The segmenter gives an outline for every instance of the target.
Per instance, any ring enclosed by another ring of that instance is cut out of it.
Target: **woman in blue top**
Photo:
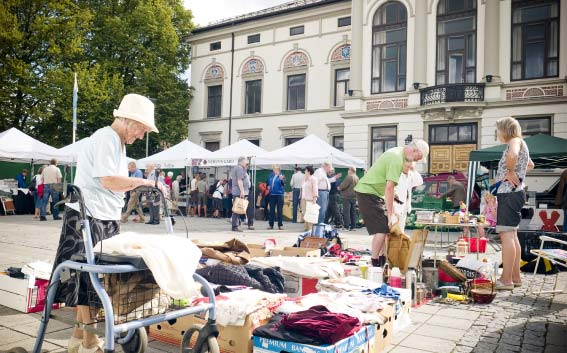
[[[273,229],[274,227],[275,214],[277,210],[278,229],[283,231],[283,219],[282,212],[283,208],[284,194],[285,178],[283,174],[281,174],[280,166],[276,164],[277,165],[273,165],[273,171],[270,175],[268,179],[267,185],[269,193],[269,225],[268,229]]]

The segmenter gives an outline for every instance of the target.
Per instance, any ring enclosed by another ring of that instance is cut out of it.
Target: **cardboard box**
[[[252,332],[258,327],[267,323],[270,320],[259,317],[253,313],[247,316],[245,323],[242,327],[232,326],[224,326],[218,325],[219,331],[219,336],[217,339],[221,353],[252,353],[253,349]],[[194,325],[204,325],[206,321],[203,316],[188,316],[177,319],[173,325],[166,322],[150,326],[149,337],[171,345],[180,346],[181,344],[183,335],[187,329]],[[193,334],[192,345],[197,336]]]
[[[284,290],[288,297],[293,298],[298,298],[312,293],[316,293],[317,289],[318,279],[316,278],[309,278],[300,276],[286,271],[282,271],[285,281],[285,286]]]
[[[414,229],[412,232],[411,241],[409,250],[410,258],[408,262],[408,268],[414,268],[414,269],[419,267],[421,263],[421,259],[428,233],[428,230],[422,229]],[[407,269],[403,269],[404,273]]]
[[[293,353],[297,352],[320,353],[371,353],[377,352],[374,345],[376,332],[376,329],[374,325],[362,327],[359,332],[338,342],[334,345],[320,346],[315,346],[286,341],[277,340],[253,336],[254,347],[252,352],[256,353],[279,353],[284,352]]]
[[[395,309],[394,304],[386,306],[383,310],[380,310],[380,314],[385,317],[385,324],[376,324],[376,331],[374,348],[377,353],[382,351],[391,343],[394,334],[393,330]]]
[[[313,237],[307,237],[301,242],[300,247],[303,248],[310,248],[315,249],[326,248],[327,246],[327,238]]]
[[[45,306],[45,302],[49,281],[41,279],[36,279],[32,277],[25,279],[19,279],[10,277],[6,275],[0,275],[0,305],[1,305],[26,313],[42,312]],[[58,304],[54,304],[52,309],[57,309],[61,306]]]
[[[276,249],[272,250],[271,255],[274,256],[280,256],[301,257],[320,257],[321,255],[320,249],[301,248],[293,247],[285,247],[282,249]]]

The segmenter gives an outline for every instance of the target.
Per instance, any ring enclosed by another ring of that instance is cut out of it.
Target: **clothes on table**
[[[260,257],[251,259],[251,264],[257,265],[263,267],[278,267],[283,271],[289,272],[298,275],[309,278],[338,278],[344,276],[344,269],[340,263],[331,259],[307,257],[290,257],[279,256],[275,257]]]
[[[127,232],[102,241],[102,245],[98,244],[94,248],[100,247],[106,253],[134,256],[141,256],[153,275],[161,290],[173,298],[189,298],[198,293],[196,284],[193,279],[193,274],[198,265],[201,254],[200,250],[191,240],[180,237],[169,235],[147,234],[140,234],[133,232]]]
[[[329,344],[333,344],[341,340],[350,336],[360,328],[360,321],[356,318],[343,314],[332,313],[325,306],[319,305],[311,308],[305,311],[284,315],[281,322],[282,325],[289,330],[297,332],[309,337],[320,339],[324,343]]]
[[[259,327],[254,330],[253,333],[254,336],[259,337],[278,340],[283,341],[293,342],[310,345],[319,346],[324,343],[320,338],[314,337],[310,337],[295,331],[286,329],[281,323],[283,315],[274,315],[270,321],[265,325]]]
[[[197,246],[201,249],[203,256],[212,259],[217,259],[230,264],[239,265],[246,265],[250,260],[250,252],[246,244],[241,241],[236,239],[233,239],[223,243],[198,243]]]
[[[268,268],[262,268],[257,266],[247,265],[245,266],[220,263],[219,264],[199,269],[196,272],[210,282],[215,284],[224,285],[243,285],[270,293],[284,293],[284,279],[278,267]]]

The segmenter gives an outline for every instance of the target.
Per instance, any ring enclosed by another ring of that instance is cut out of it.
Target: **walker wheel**
[[[201,330],[204,327],[201,325],[193,325],[185,332],[182,338],[181,349],[181,353],[220,353],[220,349],[216,337],[212,336],[207,338],[207,340],[200,349],[197,347],[193,347]],[[194,349],[199,349],[198,351]]]
[[[142,327],[135,330],[134,334],[131,339],[127,342],[120,345],[125,353],[143,353],[147,350],[148,342],[148,338],[146,330]]]

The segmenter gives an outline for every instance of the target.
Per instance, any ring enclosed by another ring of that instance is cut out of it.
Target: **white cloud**
[[[201,27],[205,26],[210,22],[228,18],[260,10],[284,3],[289,2],[289,0],[184,0],[184,6],[189,9],[192,10],[195,24],[199,24]]]

